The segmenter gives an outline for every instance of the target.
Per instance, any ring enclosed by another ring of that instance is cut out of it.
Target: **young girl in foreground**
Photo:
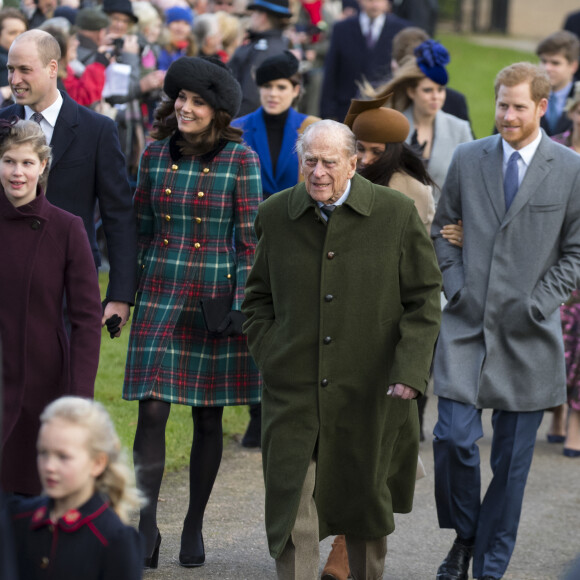
[[[120,456],[120,443],[109,415],[101,405],[91,400],[74,397],[62,397],[49,405],[41,416],[41,427],[38,440],[38,468],[45,496],[21,500],[13,508],[13,520],[21,578],[32,580],[43,578],[57,578],[61,580],[136,580],[142,577],[142,556],[137,531],[126,524],[128,509],[137,507],[137,491],[129,485],[130,472]]]

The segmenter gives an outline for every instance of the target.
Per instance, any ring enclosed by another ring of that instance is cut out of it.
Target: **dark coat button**
[[[335,257],[335,253],[331,251],[330,250],[327,254],[327,259],[331,260]]]
[[[331,343],[332,342],[332,338],[329,336],[328,336],[323,339],[324,344],[327,345]]]
[[[334,296],[331,294],[327,294],[324,298],[325,301],[327,302],[331,302],[333,300]]]
[[[41,223],[39,220],[35,219],[31,221],[31,227],[33,230],[37,230],[40,228],[41,224]]]
[[[326,379],[322,379],[320,384],[321,384],[322,387],[326,387],[329,383],[328,379],[324,378]]]

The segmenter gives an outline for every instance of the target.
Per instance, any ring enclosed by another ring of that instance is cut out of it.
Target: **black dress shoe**
[[[478,580],[501,580],[501,578],[497,578],[489,575],[486,575],[482,577]]]
[[[436,579],[439,580],[468,580],[468,572],[473,549],[473,546],[468,546],[455,542],[452,547],[447,556],[438,569]]]

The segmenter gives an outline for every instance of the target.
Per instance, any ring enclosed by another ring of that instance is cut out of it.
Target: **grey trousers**
[[[315,485],[316,462],[312,460],[309,466],[302,491],[296,520],[290,537],[281,555],[276,561],[276,567],[278,580],[319,580],[319,535],[317,511],[313,496]],[[352,580],[382,580],[387,549],[386,536],[375,540],[363,540],[346,535],[346,543]]]

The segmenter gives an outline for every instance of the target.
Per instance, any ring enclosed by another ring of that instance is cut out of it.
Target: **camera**
[[[122,38],[114,38],[113,41],[114,48],[113,55],[114,57],[118,57],[122,54],[124,45],[124,39]]]

